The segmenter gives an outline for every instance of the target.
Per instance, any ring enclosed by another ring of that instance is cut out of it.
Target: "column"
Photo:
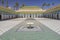
[[[24,15],[23,13],[23,17],[24,19]]]
[[[35,12],[34,14],[34,18],[36,18]]]
[[[35,18],[37,18],[36,12],[35,14]]]
[[[37,17],[38,19],[38,15],[37,13]]]
[[[34,17],[34,12],[33,14],[33,19]]]

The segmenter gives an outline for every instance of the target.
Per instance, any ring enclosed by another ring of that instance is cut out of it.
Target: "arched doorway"
[[[30,13],[30,17],[31,19],[31,15]]]
[[[59,13],[57,13],[57,19],[59,19]]]
[[[0,16],[0,21],[1,19],[1,14]]]

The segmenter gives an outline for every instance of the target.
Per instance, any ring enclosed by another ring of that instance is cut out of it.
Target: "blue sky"
[[[23,4],[25,4],[27,6],[37,6],[41,7],[41,6],[44,2],[52,4],[53,1],[55,4],[56,5],[52,5],[48,7],[45,7],[45,9],[50,8],[54,6],[56,6],[60,4],[60,0],[8,0],[10,8],[11,7],[13,7],[16,1],[18,2],[20,6]],[[5,2],[6,4],[6,0],[4,0]],[[1,2],[0,0],[0,4],[1,6]],[[6,5],[5,3],[4,5]]]

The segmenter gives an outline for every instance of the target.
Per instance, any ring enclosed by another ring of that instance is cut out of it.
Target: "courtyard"
[[[40,19],[36,18],[35,19],[25,19],[25,18],[22,19],[22,18],[17,18],[17,19],[7,20],[7,21],[2,21],[2,23],[0,22],[1,27],[0,28],[4,30],[0,30],[0,40],[60,40],[60,30],[58,25],[60,25],[60,24],[57,24],[57,23],[60,23],[60,21],[59,20],[49,19],[48,18],[40,18]],[[31,28],[30,29],[26,27],[31,27],[32,26],[32,27],[34,27],[34,28]],[[12,22],[8,24],[8,22]],[[51,22],[55,24],[51,24]],[[13,24],[14,26],[12,26]],[[3,22],[6,22],[6,23]],[[31,26],[28,25],[31,25]],[[46,21],[47,21],[47,22]],[[3,23],[3,24],[2,23]],[[2,25],[1,24],[2,24]],[[4,25],[5,24],[5,25]],[[9,25],[10,25],[10,26]],[[33,25],[33,26],[32,25]],[[9,26],[9,27],[8,26]],[[3,27],[3,28],[2,27]],[[7,28],[8,28],[8,29]],[[7,29],[7,30],[6,30]]]
[[[0,40],[60,40],[60,0],[0,0]]]

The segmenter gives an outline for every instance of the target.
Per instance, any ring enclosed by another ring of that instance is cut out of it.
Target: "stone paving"
[[[36,18],[37,22],[38,21],[47,27],[56,32],[59,34],[60,34],[60,20],[51,19],[47,18],[38,18],[40,19]]]
[[[7,20],[3,21],[0,21],[0,35],[1,35],[5,32],[9,30],[14,27],[20,23],[24,20],[26,19],[22,18],[24,19],[20,18],[18,18],[16,19]]]
[[[1,40],[60,40],[60,35],[55,32],[48,27],[47,27],[41,23],[36,20],[33,19],[33,21],[31,20],[27,20],[29,19],[25,20],[11,29],[10,30],[6,32],[2,35],[0,37]],[[41,29],[41,31],[17,31],[17,29],[21,27],[22,23],[23,25],[27,22],[31,22],[30,21],[34,23],[34,25],[38,25]]]

